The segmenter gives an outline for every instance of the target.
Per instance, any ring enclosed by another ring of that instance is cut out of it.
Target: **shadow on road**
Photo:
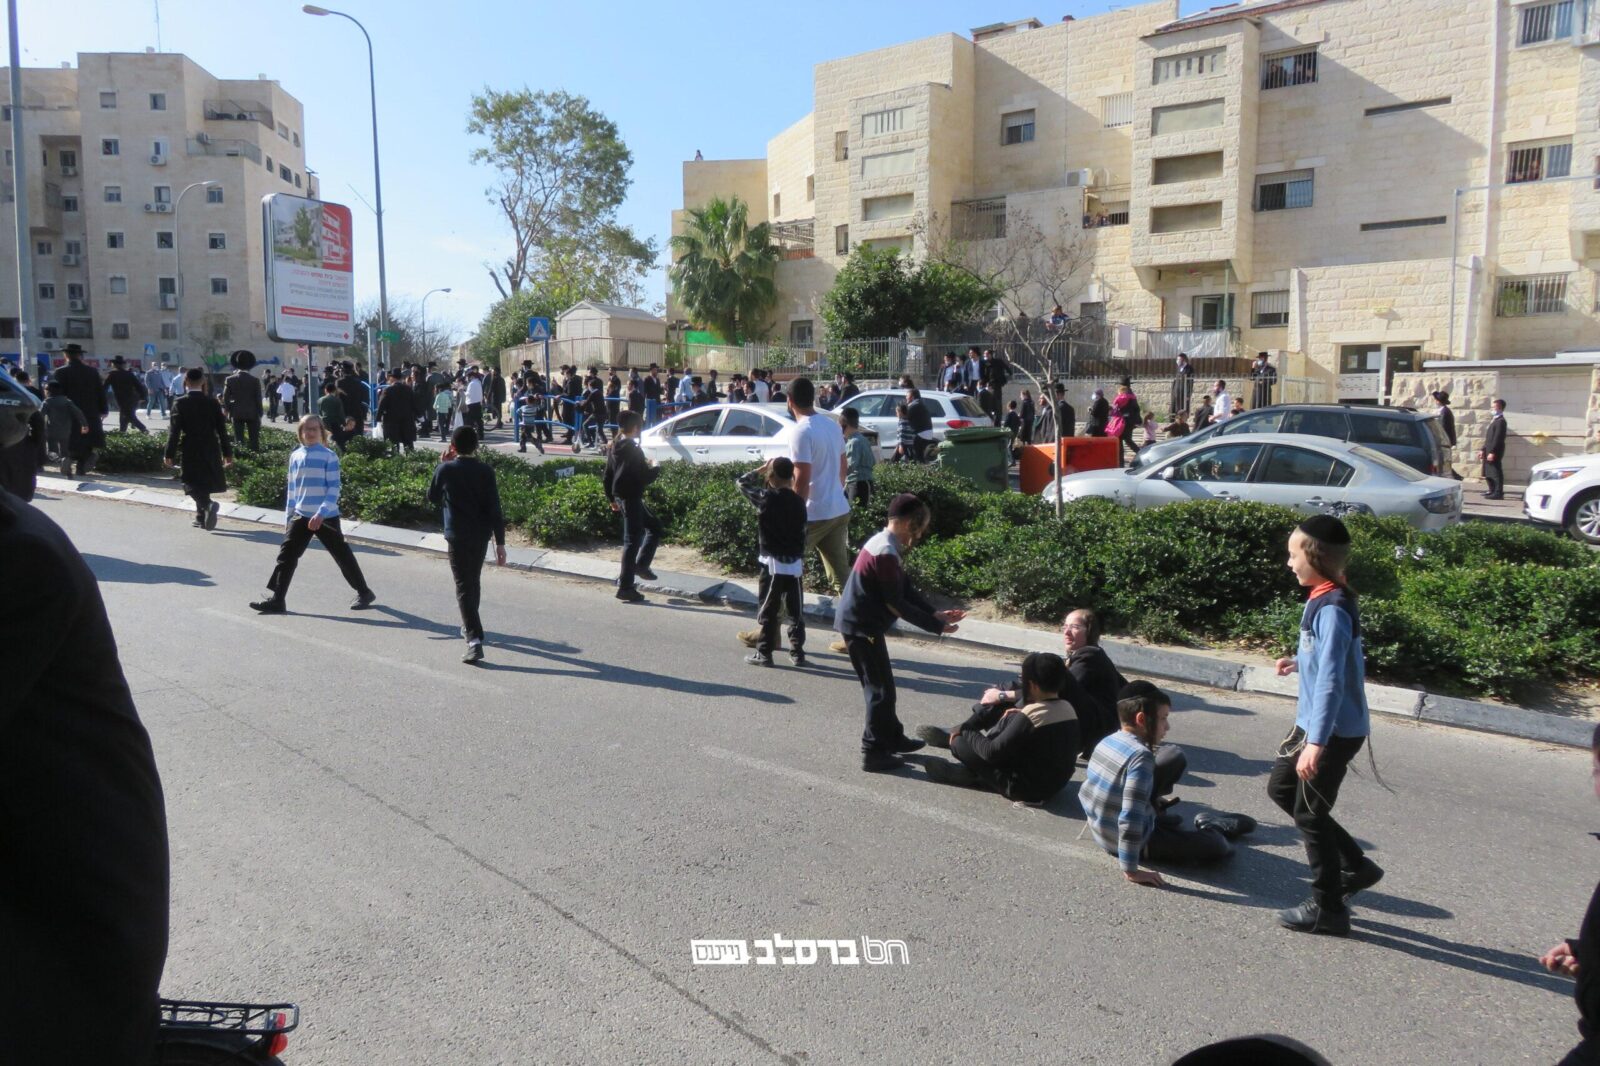
[[[220,527],[211,535],[247,540],[252,542],[279,546],[283,540],[283,533],[257,529],[244,530],[234,529],[225,529]],[[355,554],[362,556],[396,557],[401,553],[396,550],[368,545],[354,540],[347,541]],[[314,549],[321,549],[320,541],[313,539],[308,547],[308,552]]]
[[[1386,923],[1355,917],[1351,925],[1361,940],[1420,959],[1563,995],[1571,995],[1573,982],[1548,973],[1541,968],[1534,957],[1445,939]]]
[[[178,584],[199,587],[215,587],[216,582],[206,573],[188,568],[139,562],[93,554],[84,554],[83,558],[100,582],[147,584]]]

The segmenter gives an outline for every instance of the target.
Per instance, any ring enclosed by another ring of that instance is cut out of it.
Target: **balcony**
[[[1128,226],[1130,219],[1131,184],[1124,184],[1089,188],[1085,192],[1084,201],[1083,228],[1087,230],[1105,227]]]
[[[223,99],[209,99],[204,101],[204,115],[207,121],[240,121],[260,123],[270,129],[276,129],[271,106],[265,102],[232,98]]]
[[[1242,351],[1240,333],[1237,327],[1225,329],[1190,329],[1136,330],[1134,354],[1138,358],[1172,360],[1180,353],[1187,354],[1191,359],[1233,357],[1239,357]]]
[[[64,323],[63,336],[69,339],[92,339],[92,320],[85,318],[67,318]]]
[[[966,241],[999,239],[1005,237],[1007,232],[1007,206],[1005,197],[951,202],[951,225],[952,235],[955,239]]]
[[[814,219],[800,219],[780,222],[774,222],[770,224],[773,242],[778,246],[782,260],[806,259],[814,257]]]
[[[245,158],[259,165],[262,161],[262,152],[254,143],[246,140],[229,138],[214,138],[203,133],[187,141],[187,154],[191,156],[235,157]]]

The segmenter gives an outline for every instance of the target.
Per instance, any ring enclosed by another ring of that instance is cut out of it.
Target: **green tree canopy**
[[[685,233],[671,237],[671,248],[678,258],[668,273],[678,300],[696,323],[710,328],[729,341],[765,336],[768,326],[768,316],[778,301],[774,278],[779,255],[768,223],[748,225],[748,205],[736,196],[728,200],[715,198],[703,207],[687,211]]]
[[[894,249],[877,250],[859,245],[835,278],[834,286],[823,297],[820,312],[832,338],[867,338],[899,335],[900,331],[942,327],[969,321],[996,302],[996,290],[970,274],[937,262],[917,263]]]

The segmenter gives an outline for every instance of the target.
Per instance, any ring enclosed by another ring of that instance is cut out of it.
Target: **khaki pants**
[[[841,591],[850,571],[852,563],[847,540],[848,529],[851,515],[849,511],[837,517],[818,521],[808,522],[806,530],[806,552],[816,549],[821,555],[825,571],[835,591]]]

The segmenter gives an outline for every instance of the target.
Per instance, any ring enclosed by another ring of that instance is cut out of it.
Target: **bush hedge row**
[[[926,590],[958,600],[986,598],[1031,620],[1054,622],[1075,606],[1097,606],[1112,629],[1167,643],[1234,642],[1279,655],[1296,646],[1302,595],[1286,566],[1286,538],[1298,519],[1292,510],[1258,504],[1198,502],[1135,512],[1093,498],[1068,504],[1061,519],[1038,497],[979,493],[966,480],[932,467],[879,466],[872,502],[851,515],[851,542],[858,545],[883,525],[891,496],[912,491],[931,503],[934,519],[929,538],[908,556],[909,569]],[[1469,522],[1439,534],[1419,534],[1398,519],[1350,518],[1354,539],[1349,578],[1361,596],[1369,669],[1374,676],[1467,694],[1517,695],[1537,683],[1600,678],[1600,554],[1534,527]],[[621,524],[603,496],[598,458],[529,465],[509,456],[485,456],[496,470],[508,521],[544,545],[617,541]],[[650,488],[647,501],[665,526],[667,542],[694,547],[711,563],[741,574],[756,570],[756,514],[734,485],[744,466],[696,466],[672,462]],[[354,518],[397,525],[426,525],[438,521],[424,495],[437,457],[425,451],[392,458],[381,441],[357,440],[344,458],[343,512]],[[260,453],[240,453],[229,475],[241,502],[268,507],[283,506],[285,467],[293,442],[288,433],[267,430]],[[116,437],[101,462],[107,470],[159,468],[162,438]],[[807,574],[815,589],[826,584],[815,556]]]

